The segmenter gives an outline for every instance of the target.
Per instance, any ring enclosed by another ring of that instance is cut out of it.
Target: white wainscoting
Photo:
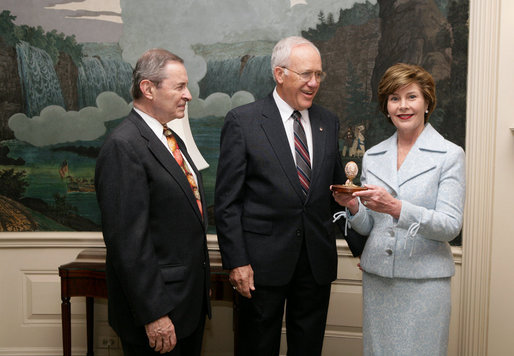
[[[60,280],[58,273],[58,266],[70,262],[85,248],[103,247],[103,241],[99,233],[1,233],[0,238],[0,356],[62,355]],[[352,257],[344,241],[338,241],[339,267],[337,280],[333,283],[323,355],[328,356],[360,355],[362,346],[361,285],[361,272],[357,267],[358,260]],[[233,354],[232,313],[232,306],[230,302],[214,301],[213,319],[207,322],[204,343],[204,356],[228,356]],[[102,356],[106,355],[121,356],[120,344],[107,323],[107,304],[105,299],[95,299],[95,355]],[[71,301],[72,309],[72,355],[86,355],[85,301],[84,297],[73,297]],[[459,308],[461,269],[461,248],[453,248],[458,273],[452,280],[452,314],[449,355],[457,355]],[[215,235],[208,238],[210,254],[217,254],[218,249]],[[106,337],[113,337],[116,341],[114,347],[107,349],[100,341]],[[282,354],[286,355],[284,327],[283,332]]]

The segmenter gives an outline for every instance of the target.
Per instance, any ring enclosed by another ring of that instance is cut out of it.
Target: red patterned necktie
[[[163,124],[163,133],[167,139],[167,143],[176,161],[181,168],[187,179],[196,199],[199,210],[203,216],[203,213],[201,199],[198,187],[192,174],[187,167],[184,161],[183,156],[181,152],[176,139],[172,131],[168,128],[166,124]]]
[[[311,170],[311,165],[309,153],[306,136],[303,126],[301,122],[301,113],[295,110],[292,115],[294,122],[293,126],[294,128],[294,140],[295,150],[296,166],[303,193],[307,195],[309,188],[310,184]]]

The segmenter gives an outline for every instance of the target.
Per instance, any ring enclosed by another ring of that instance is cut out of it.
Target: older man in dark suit
[[[206,313],[210,315],[209,292],[209,263],[206,242],[206,213],[201,176],[187,152],[183,141],[165,125],[172,120],[184,117],[187,102],[192,98],[187,88],[188,78],[182,59],[163,49],[155,49],[145,52],[134,68],[132,92],[135,108],[105,141],[97,161],[95,183],[102,216],[102,228],[107,251],[108,314],[110,324],[120,337],[125,355],[200,355]]]
[[[224,267],[230,269],[230,281],[241,296],[239,331],[242,355],[279,355],[283,310],[287,300],[286,318],[288,355],[300,355],[313,356],[321,354],[331,286],[337,271],[337,254],[335,237],[330,226],[332,197],[329,185],[344,182],[345,178],[338,147],[339,123],[335,115],[312,102],[325,75],[318,49],[310,42],[300,37],[289,37],[278,42],[273,51],[271,62],[276,88],[268,97],[233,110],[227,114],[222,132],[215,201],[217,231]]]

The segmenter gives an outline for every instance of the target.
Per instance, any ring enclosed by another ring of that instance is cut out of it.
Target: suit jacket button
[[[388,255],[392,255],[393,254],[393,250],[389,248],[388,247],[385,251]]]
[[[302,234],[301,230],[297,229],[299,230],[296,230],[296,235],[297,237],[301,237],[302,235]]]

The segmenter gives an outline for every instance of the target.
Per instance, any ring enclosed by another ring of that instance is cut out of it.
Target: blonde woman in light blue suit
[[[449,242],[457,236],[461,230],[465,197],[465,157],[462,148],[444,139],[427,121],[436,106],[435,86],[432,76],[421,67],[399,63],[389,68],[381,79],[378,91],[380,109],[397,129],[394,135],[368,150],[363,158],[361,181],[369,190],[352,194],[334,193],[335,200],[346,208],[351,228],[363,235],[369,235],[360,263],[363,273],[363,338],[365,355],[446,355],[447,351],[451,303],[450,292],[450,280],[454,273],[454,264]]]

